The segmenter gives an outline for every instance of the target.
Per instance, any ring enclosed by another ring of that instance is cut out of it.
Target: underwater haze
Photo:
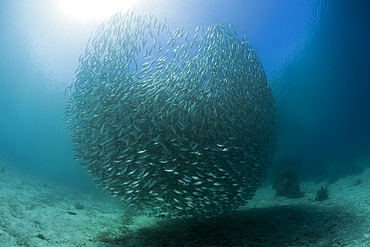
[[[193,34],[199,23],[206,27],[222,22],[227,24],[232,23],[237,34],[241,37],[245,34],[252,47],[256,50],[263,66],[275,98],[277,118],[277,149],[271,174],[278,173],[285,167],[295,168],[301,179],[326,179],[334,168],[343,169],[352,165],[359,159],[370,157],[370,64],[368,60],[370,53],[369,6],[363,1],[268,0],[260,1],[161,1],[155,4],[144,1],[132,1],[123,8],[124,13],[129,9],[137,12],[153,14],[167,21],[169,29],[174,30],[180,26]],[[94,18],[70,12],[57,1],[5,1],[0,1],[0,120],[0,160],[2,165],[36,177],[44,181],[78,189],[84,192],[98,192],[90,178],[73,158],[75,154],[67,125],[63,120],[67,99],[64,91],[74,80],[79,57],[84,51],[89,39],[100,24],[110,18],[110,14]]]

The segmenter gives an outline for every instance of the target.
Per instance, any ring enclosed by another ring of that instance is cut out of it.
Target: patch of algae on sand
[[[100,231],[92,240],[94,242],[115,243],[121,239],[125,236],[133,231],[133,230],[126,226],[133,224],[134,222],[132,215],[123,215],[122,218],[122,226],[120,227],[116,230],[112,230],[112,228],[107,230]]]
[[[116,231],[108,230],[102,231],[97,234],[92,240],[94,242],[98,242],[111,243],[120,242],[121,239],[125,236],[133,231],[133,230],[125,226],[122,226],[121,228]]]

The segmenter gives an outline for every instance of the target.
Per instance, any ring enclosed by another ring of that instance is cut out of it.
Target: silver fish
[[[275,152],[276,140],[274,99],[261,63],[257,55],[245,37],[239,39],[232,26],[221,23],[206,28],[198,26],[193,37],[189,37],[189,32],[180,27],[171,32],[166,23],[151,15],[142,15],[129,11],[117,14],[101,25],[90,39],[83,54],[79,58],[79,64],[75,72],[76,78],[65,92],[69,92],[64,119],[67,124],[78,162],[92,177],[97,186],[120,201],[136,208],[146,208],[173,218],[210,217],[236,209],[252,198],[256,190],[265,178]],[[167,44],[161,45],[166,38]]]

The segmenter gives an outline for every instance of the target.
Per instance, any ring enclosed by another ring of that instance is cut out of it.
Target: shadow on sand
[[[163,219],[153,226],[146,228],[141,228],[135,231],[126,232],[120,236],[108,239],[100,239],[102,246],[163,246],[161,247],[174,246],[341,246],[340,239],[346,238],[337,231],[345,227],[343,222],[347,222],[343,218],[348,218],[348,222],[352,222],[359,220],[347,213],[341,212],[338,208],[332,207],[324,207],[312,205],[288,205],[286,206],[240,210],[224,215],[208,219],[198,220],[194,219],[190,220],[179,220]]]

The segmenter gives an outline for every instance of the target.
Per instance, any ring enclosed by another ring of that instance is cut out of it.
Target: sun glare
[[[69,16],[75,18],[87,20],[96,19],[104,19],[109,17],[113,14],[117,12],[122,10],[126,10],[130,8],[133,0],[59,0],[58,3],[63,11]]]

